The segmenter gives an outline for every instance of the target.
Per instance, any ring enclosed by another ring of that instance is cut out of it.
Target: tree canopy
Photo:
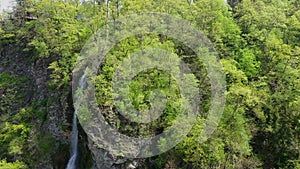
[[[211,88],[206,69],[202,62],[189,56],[194,55],[193,51],[174,39],[160,35],[150,34],[126,38],[112,48],[99,68],[99,74],[94,78],[97,102],[108,124],[114,126],[121,132],[131,136],[151,136],[166,130],[173,122],[180,110],[177,106],[186,100],[180,97],[178,85],[169,73],[158,69],[145,71],[134,77],[130,85],[130,100],[135,108],[142,111],[150,108],[151,91],[157,88],[163,91],[167,98],[166,107],[160,118],[148,124],[138,124],[124,119],[115,107],[112,97],[113,93],[111,84],[113,79],[113,74],[121,63],[131,54],[139,50],[154,47],[170,51],[184,61],[197,76],[187,75],[191,82],[197,84],[202,97],[201,109],[196,123],[183,141],[166,153],[151,158],[144,168],[266,168],[300,168],[300,13],[300,4],[298,0],[245,0],[239,1],[231,0],[226,3],[222,0],[196,0],[192,1],[172,0],[140,0],[136,1],[128,0],[19,0],[12,13],[0,17],[0,51],[2,52],[12,44],[18,45],[21,50],[30,54],[19,56],[31,63],[40,60],[45,60],[52,76],[47,85],[53,92],[70,88],[71,74],[80,51],[90,36],[106,23],[115,21],[119,17],[135,13],[150,12],[160,12],[182,17],[206,35],[212,43],[220,58],[226,78],[226,106],[218,128],[206,142],[200,143],[199,137],[202,131],[206,113],[209,109],[211,98]],[[13,168],[23,169],[36,168],[38,164],[34,162],[39,156],[45,156],[53,143],[50,135],[38,132],[38,126],[34,124],[35,119],[43,120],[48,112],[40,108],[42,103],[22,104],[22,84],[27,84],[25,77],[13,77],[6,73],[0,73],[0,160],[0,169]],[[17,104],[23,106],[18,109],[11,108]],[[160,146],[166,146],[164,140],[160,140]]]

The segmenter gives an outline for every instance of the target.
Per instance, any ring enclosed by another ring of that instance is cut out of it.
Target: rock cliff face
[[[51,105],[44,107],[48,109],[47,122],[43,125],[43,129],[53,134],[58,140],[65,141],[66,137],[63,137],[62,131],[58,124],[60,122],[66,122],[67,106],[66,98],[64,95],[60,95],[63,91],[59,91],[54,93],[50,91],[47,84],[49,79],[50,72],[47,67],[48,67],[49,61],[42,59],[38,59],[34,61],[29,59],[30,54],[22,51],[17,44],[11,44],[2,49],[0,56],[1,57],[0,64],[0,68],[1,72],[5,72],[13,76],[24,76],[29,78],[31,82],[30,93],[24,93],[28,99],[27,105],[35,102],[41,102],[46,99],[57,98],[57,100],[53,99],[51,101]],[[24,106],[25,105],[19,105],[17,108]],[[61,110],[63,111],[56,111]]]
[[[68,90],[59,90],[55,92],[51,91],[48,86],[49,77],[51,73],[48,68],[48,65],[51,60],[41,59],[32,60],[28,58],[30,58],[31,54],[23,51],[19,44],[10,44],[1,49],[0,60],[0,68],[1,72],[5,72],[12,76],[20,76],[27,77],[30,82],[28,92],[22,93],[26,97],[27,101],[25,105],[16,105],[15,109],[13,113],[17,113],[20,108],[30,105],[34,103],[39,103],[43,102],[46,103],[38,107],[39,109],[43,109],[47,111],[46,120],[42,122],[38,120],[31,122],[37,124],[40,128],[39,133],[50,133],[56,142],[55,147],[53,147],[53,152],[49,152],[50,158],[45,158],[46,160],[40,161],[37,168],[45,168],[43,169],[52,168],[63,168],[60,166],[55,166],[59,163],[64,163],[58,161],[62,161],[65,159],[57,159],[55,155],[51,157],[52,154],[58,154],[59,149],[59,145],[67,145],[69,141],[68,135],[66,133],[63,129],[64,125],[68,124],[68,120],[67,118],[70,111],[70,107],[68,101]]]
[[[93,155],[94,159],[94,164],[93,169],[128,169],[143,168],[145,161],[144,159],[128,159],[117,157],[111,154],[107,151],[99,148],[94,144],[93,144],[91,140],[89,140],[89,147]]]
[[[19,109],[36,103],[41,104],[36,108],[46,110],[45,120],[43,121],[38,119],[31,122],[38,125],[39,130],[38,134],[50,134],[54,141],[54,145],[51,149],[51,152],[47,152],[44,157],[34,157],[40,159],[35,168],[52,169],[64,169],[69,159],[69,150],[72,125],[72,116],[74,111],[71,93],[71,81],[69,87],[55,90],[51,89],[48,84],[50,79],[51,72],[48,68],[49,64],[55,60],[47,59],[38,59],[32,60],[32,53],[24,52],[20,44],[11,44],[0,49],[0,71],[5,72],[13,76],[23,76],[28,78],[30,82],[27,86],[26,90],[22,91],[24,96],[25,103],[23,104],[13,105],[14,109],[13,112],[18,113]],[[95,143],[88,139],[86,134],[79,125],[79,152],[78,167],[84,169],[88,168],[103,169],[109,169],[114,168],[118,169],[127,168],[136,168],[141,160],[137,161],[115,157],[107,151],[99,148]]]

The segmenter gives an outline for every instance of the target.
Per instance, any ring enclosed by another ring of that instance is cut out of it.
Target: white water
[[[68,162],[66,169],[77,169],[76,164],[78,153],[78,135],[77,118],[77,113],[79,106],[77,107],[75,107],[75,109],[73,117],[72,131],[71,142],[71,148],[70,157],[71,157]],[[85,86],[85,74],[80,78],[79,87],[80,88],[84,88]]]

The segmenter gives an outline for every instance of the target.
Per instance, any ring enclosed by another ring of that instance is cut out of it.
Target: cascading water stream
[[[77,118],[77,112],[79,107],[78,105],[75,109],[73,117],[72,129],[71,144],[70,158],[68,162],[67,167],[66,169],[76,169],[76,163],[78,155],[78,135]],[[83,89],[85,86],[86,81],[85,78],[85,74],[80,78],[79,87],[81,89]]]

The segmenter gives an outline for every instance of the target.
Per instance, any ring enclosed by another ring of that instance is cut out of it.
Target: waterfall
[[[77,118],[77,112],[79,107],[78,105],[75,109],[73,117],[72,129],[71,144],[70,158],[68,162],[67,167],[66,169],[76,169],[76,164],[78,153],[78,135]],[[79,87],[81,89],[85,87],[85,74],[80,78]]]
[[[72,131],[71,144],[71,155],[66,169],[76,169],[76,161],[78,153],[78,136],[77,119],[77,114],[76,116],[77,110],[75,110],[73,117]]]

